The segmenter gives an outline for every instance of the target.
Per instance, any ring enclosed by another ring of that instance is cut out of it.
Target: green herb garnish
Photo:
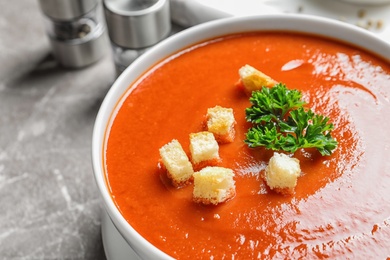
[[[323,155],[330,155],[337,146],[337,141],[331,137],[331,132],[333,129],[333,124],[329,122],[329,118],[322,115],[315,114],[311,109],[304,109],[305,102],[302,99],[302,94],[297,90],[289,90],[283,83],[279,83],[271,88],[263,87],[258,91],[253,91],[250,100],[252,106],[246,109],[246,120],[254,125],[247,132],[245,141],[251,148],[263,146],[268,149],[277,150],[281,150],[293,153],[301,148],[315,148]]]

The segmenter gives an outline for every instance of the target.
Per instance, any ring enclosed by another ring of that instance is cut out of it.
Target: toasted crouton
[[[167,170],[167,176],[171,179],[172,183],[175,187],[179,187],[184,185],[188,183],[192,178],[194,171],[191,163],[187,155],[184,151],[181,145],[178,140],[174,139],[159,149],[160,154],[163,164]]]
[[[219,152],[219,146],[214,136],[211,132],[203,131],[204,132],[192,133],[190,135],[190,146],[191,160],[195,169],[196,170],[206,166],[216,165],[220,161]]]
[[[202,203],[207,205],[212,204],[216,205],[225,201],[235,196],[236,192],[235,187],[234,174],[233,170],[227,168],[219,167],[214,166],[214,167],[209,166],[204,168],[197,172],[193,174],[194,179],[193,200],[198,203]]]
[[[295,158],[291,158],[283,153],[275,153],[271,158],[267,167],[265,171],[265,180],[268,186],[273,190],[284,195],[291,195],[294,191],[295,187],[297,183],[297,179],[300,175],[301,172],[299,160]]]
[[[242,81],[244,87],[246,92],[249,93],[256,90],[261,90],[262,86],[269,87],[273,87],[278,82],[273,79],[267,75],[249,65],[245,65],[239,69],[240,80]]]
[[[234,125],[236,124],[232,108],[225,108],[220,106],[216,106],[208,109],[206,118],[207,120],[207,130],[212,133],[213,133],[216,140],[220,144],[233,142],[235,136],[235,132]]]

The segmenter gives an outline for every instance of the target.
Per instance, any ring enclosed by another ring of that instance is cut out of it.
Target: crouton
[[[219,146],[214,136],[211,132],[203,131],[204,132],[192,133],[190,135],[190,146],[191,160],[195,169],[196,170],[202,168],[206,166],[211,166],[216,165],[220,161],[219,152]]]
[[[162,147],[159,150],[163,165],[167,170],[167,175],[169,179],[171,179],[173,186],[178,187],[182,186],[188,183],[192,178],[194,171],[191,163],[187,155],[178,140],[174,139],[172,141],[166,144]]]
[[[297,183],[297,179],[300,175],[301,172],[299,160],[295,158],[291,158],[283,153],[275,153],[271,158],[267,167],[265,171],[265,180],[268,186],[273,190],[284,195],[291,195],[294,191],[295,187]]]
[[[276,84],[279,83],[267,75],[249,65],[245,65],[239,69],[240,80],[242,81],[245,91],[250,94],[252,91],[259,90],[264,86],[267,87],[272,87]]]
[[[236,124],[232,108],[224,108],[220,106],[216,106],[208,109],[206,117],[207,123],[207,130],[212,133],[213,133],[216,140],[220,144],[233,142],[235,136],[235,132],[234,125]]]
[[[193,201],[197,203],[202,203],[206,205],[211,204],[216,205],[234,197],[236,193],[235,187],[234,174],[233,170],[226,168],[213,166],[209,166],[204,168],[199,171],[194,173],[194,178]]]

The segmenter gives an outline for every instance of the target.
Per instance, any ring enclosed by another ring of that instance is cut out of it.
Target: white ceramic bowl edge
[[[184,48],[201,41],[220,36],[233,33],[262,30],[284,30],[315,34],[337,39],[370,51],[390,61],[390,44],[364,29],[335,20],[299,14],[274,14],[268,15],[232,18],[222,19],[199,25],[179,33],[158,44],[130,65],[115,82],[107,94],[98,113],[93,131],[92,144],[92,162],[96,182],[106,210],[112,221],[124,238],[139,256],[144,259],[170,259],[170,257],[152,245],[134,230],[122,216],[112,200],[105,178],[104,153],[106,138],[106,133],[109,129],[115,111],[122,100],[129,85],[138,79],[147,70],[158,62]]]

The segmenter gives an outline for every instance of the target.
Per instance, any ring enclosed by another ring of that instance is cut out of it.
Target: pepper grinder
[[[169,35],[171,28],[169,0],[104,0],[103,2],[106,21],[112,49],[114,62],[116,67],[117,75],[121,74],[132,62],[154,45]]]
[[[101,2],[98,0],[39,0],[40,6],[44,16],[44,20],[47,32],[52,48],[53,54],[60,64],[69,68],[80,68],[92,64],[101,58],[104,54],[107,47],[107,38],[105,38],[105,27],[103,14],[101,8]]]

